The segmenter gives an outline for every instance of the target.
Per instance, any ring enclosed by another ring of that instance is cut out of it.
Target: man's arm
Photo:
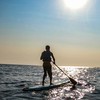
[[[52,52],[53,63],[55,64],[55,58]]]
[[[40,60],[43,60],[43,51],[40,57]]]

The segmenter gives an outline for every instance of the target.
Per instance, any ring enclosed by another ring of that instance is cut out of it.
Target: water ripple
[[[83,67],[81,68],[73,66],[74,67],[69,66],[65,67],[67,66],[59,67],[63,70],[70,76],[74,78],[78,83],[75,89],[72,89],[72,86],[67,84],[61,87],[47,91],[34,92],[24,92],[22,91],[23,87],[28,86],[40,85],[42,80],[43,71],[42,67],[33,66],[27,65],[22,66],[20,65],[0,65],[0,96],[1,100],[100,100],[100,96],[99,98],[100,92],[100,68],[87,68]],[[68,80],[68,78],[58,69],[54,67],[53,68],[53,82],[55,82],[63,80]],[[46,84],[49,84],[49,80],[47,76],[46,80]]]

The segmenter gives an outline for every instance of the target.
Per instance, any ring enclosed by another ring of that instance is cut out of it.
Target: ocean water
[[[76,89],[71,90],[71,86],[66,85],[46,91],[41,91],[35,92],[37,91],[31,91],[26,92],[22,90],[24,87],[29,86],[36,86],[41,85],[42,78],[43,72],[43,70],[41,66],[25,65],[16,65],[0,64],[0,100],[100,100],[100,68],[83,67],[73,66],[65,66],[59,67],[65,72],[72,77],[79,83],[76,87]],[[58,69],[57,69],[54,65],[52,69],[53,71],[53,82],[57,82],[64,80],[68,80],[68,78]],[[46,84],[49,84],[49,79],[47,76],[46,81],[45,85]]]

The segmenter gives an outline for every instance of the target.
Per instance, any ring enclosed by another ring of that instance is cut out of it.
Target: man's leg
[[[45,66],[44,65],[43,63],[43,68],[44,72],[42,84],[44,87],[44,82],[47,75]]]
[[[52,68],[51,63],[49,67],[48,65],[48,73],[50,80],[50,85],[52,85]]]
[[[50,78],[50,85],[52,85],[52,71],[49,76]]]
[[[47,75],[46,72],[44,72],[42,84],[44,87],[44,81]]]

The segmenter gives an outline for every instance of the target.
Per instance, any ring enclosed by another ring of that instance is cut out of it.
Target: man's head
[[[45,48],[47,52],[48,51],[50,50],[50,46],[48,45],[47,44]]]

